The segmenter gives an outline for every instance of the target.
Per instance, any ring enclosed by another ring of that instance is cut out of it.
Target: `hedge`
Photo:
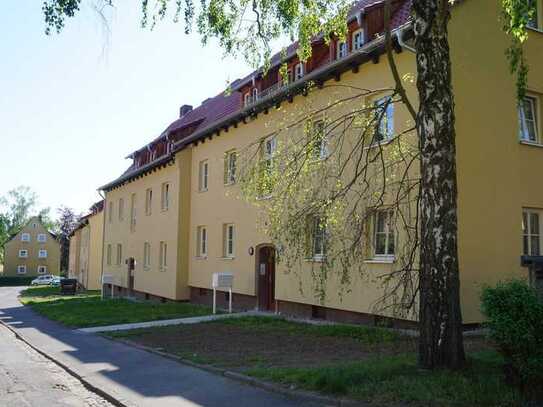
[[[0,276],[0,287],[3,286],[28,286],[35,277],[28,277],[4,276]]]

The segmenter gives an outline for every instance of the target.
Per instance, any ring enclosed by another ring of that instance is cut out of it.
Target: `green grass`
[[[134,301],[123,299],[100,299],[100,291],[90,291],[72,296],[63,296],[59,294],[60,289],[53,287],[31,287],[21,292],[20,299],[23,304],[31,306],[35,311],[51,319],[62,323],[70,327],[87,327],[139,322],[207,315],[211,313],[210,308],[186,303],[174,302],[158,303],[143,301]]]
[[[248,317],[232,318],[206,322],[210,324],[218,323],[224,325],[231,325],[244,328],[258,332],[265,332],[270,331],[293,335],[306,335],[324,337],[341,337],[354,339],[366,344],[390,342],[397,340],[401,337],[397,332],[387,329],[366,326],[337,324],[320,324],[316,325],[312,324],[290,321],[284,319],[279,317],[253,316]]]
[[[468,367],[460,372],[453,372],[444,370],[434,371],[425,371],[417,368],[415,355],[411,354],[375,358],[360,362],[327,367],[302,369],[293,368],[250,369],[248,374],[259,378],[290,385],[309,390],[380,403],[411,403],[415,405],[464,406],[482,405],[487,406],[515,406],[521,403],[518,393],[503,382],[502,359],[495,351],[484,351],[471,354]]]

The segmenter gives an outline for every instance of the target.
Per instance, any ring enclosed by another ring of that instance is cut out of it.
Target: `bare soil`
[[[388,342],[373,344],[367,344],[350,337],[316,336],[303,333],[278,331],[263,329],[253,329],[249,327],[215,322],[190,325],[167,327],[139,332],[137,335],[130,335],[127,339],[136,343],[182,357],[196,362],[239,371],[257,367],[262,368],[312,367],[332,365],[338,362],[358,361],[371,357],[416,352],[416,338],[404,337]],[[466,337],[466,352],[475,351],[486,348],[490,345],[482,338]]]

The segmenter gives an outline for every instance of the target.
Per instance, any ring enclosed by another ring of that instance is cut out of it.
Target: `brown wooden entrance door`
[[[258,304],[259,310],[266,311],[271,311],[275,309],[275,251],[273,247],[266,246],[259,249],[257,275],[258,273]]]

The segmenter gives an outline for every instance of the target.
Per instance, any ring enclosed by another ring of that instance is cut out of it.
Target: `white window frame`
[[[248,92],[244,94],[244,105],[245,107],[249,105],[250,105],[251,101],[251,94],[252,93]]]
[[[27,266],[25,265],[18,265],[17,268],[17,274],[26,274],[27,272]]]
[[[143,264],[144,269],[146,270],[150,268],[151,264],[151,246],[149,242],[144,242]]]
[[[137,218],[136,219],[137,213],[136,214],[137,206],[136,208],[137,201],[137,197],[135,193],[132,193],[131,196],[130,220],[130,230],[131,232],[135,232],[136,228]]]
[[[30,242],[31,238],[30,233],[26,233],[26,232],[21,234],[21,241],[24,242]]]
[[[394,138],[394,104],[392,100],[391,96],[386,96],[379,98],[374,101],[375,115],[376,124],[375,125],[375,129],[374,144],[385,143],[389,141]],[[390,102],[388,104],[384,113],[385,114],[381,113],[381,106],[385,105],[390,99]],[[381,121],[377,122],[380,117]]]
[[[338,40],[336,43],[336,59],[341,59],[347,56],[348,54],[348,44],[346,40]]]
[[[145,215],[148,216],[152,215],[152,206],[153,196],[153,192],[152,188],[148,188],[147,190],[146,188],[145,203]]]
[[[355,51],[360,49],[363,47],[365,39],[364,36],[364,30],[361,28],[353,32],[352,37],[352,50]],[[356,38],[360,38],[359,42]]]
[[[119,198],[118,205],[118,219],[121,223],[124,219],[124,200],[123,198]]]
[[[312,131],[313,133],[311,138],[314,144],[314,155],[315,159],[324,160],[330,155],[329,148],[328,138],[326,134],[326,130],[325,121],[321,119],[315,120],[312,124]],[[320,135],[315,133],[319,131]]]
[[[294,81],[296,81],[303,78],[305,75],[305,68],[304,63],[300,62],[301,63],[297,63],[294,68]]]
[[[255,103],[258,99],[259,95],[259,91],[257,87],[253,87],[251,93],[252,102]]]
[[[167,261],[167,244],[165,241],[161,241],[159,245],[159,265],[160,271],[166,271],[168,266]]]
[[[196,254],[198,258],[207,258],[208,252],[208,240],[209,240],[207,227],[203,225],[197,227],[197,252]]]
[[[209,183],[209,163],[207,159],[205,160],[200,161],[199,166],[199,192],[204,192],[208,191]]]
[[[224,185],[231,185],[236,183],[237,158],[237,150],[231,150],[225,153],[225,164]]]
[[[28,250],[24,249],[20,249],[18,253],[18,257],[21,258],[28,258]]]
[[[46,249],[40,249],[38,252],[38,258],[46,258],[48,257],[48,253]]]
[[[110,244],[107,245],[106,258],[106,262],[108,266],[111,266],[112,264],[112,245]]]
[[[170,196],[171,184],[168,182],[164,182],[161,187],[161,210],[166,212],[169,208],[170,204]]]
[[[312,220],[313,224],[311,226],[311,251],[312,259],[316,261],[323,261],[326,257],[326,250],[328,235],[326,227],[322,225],[322,219],[318,217],[313,217]]]
[[[394,214],[393,210],[388,209],[386,210],[379,210],[374,213],[373,220],[373,254],[375,259],[394,259],[396,250],[396,240],[395,231],[393,225],[393,220]],[[378,253],[378,241],[379,236],[385,236],[384,252]],[[384,222],[383,224],[384,228],[383,232],[378,230],[378,222],[380,216],[385,216]],[[392,239],[393,249],[391,253],[390,246],[390,239]]]
[[[535,209],[523,208],[522,227],[522,234],[523,238],[522,253],[525,255],[532,255],[539,256],[542,252],[541,245],[542,247],[542,238],[541,233],[543,225],[543,211]],[[534,216],[537,222],[535,230],[534,230],[533,226]],[[534,238],[537,242],[537,250],[534,250]]]
[[[224,224],[223,231],[223,254],[225,258],[235,258],[235,228],[234,224],[230,223],[231,224]]]
[[[40,274],[46,274],[47,272],[47,266],[41,265],[40,264],[37,268],[37,273]]]
[[[519,126],[519,137],[522,142],[539,144],[541,142],[539,126],[539,118],[540,100],[538,96],[531,94],[527,94],[521,106],[518,106]],[[525,103],[528,102],[531,109],[532,119],[530,120],[526,118]],[[530,132],[528,127],[529,125],[534,135],[534,139],[530,139]]]
[[[116,245],[116,263],[114,263],[118,266],[121,266],[122,264],[122,260],[123,250],[121,242]]]
[[[37,236],[37,241],[41,243],[45,243],[47,240],[47,235],[44,233],[39,233]]]
[[[113,223],[113,214],[114,210],[113,201],[110,201],[108,207],[108,221],[110,224]]]

